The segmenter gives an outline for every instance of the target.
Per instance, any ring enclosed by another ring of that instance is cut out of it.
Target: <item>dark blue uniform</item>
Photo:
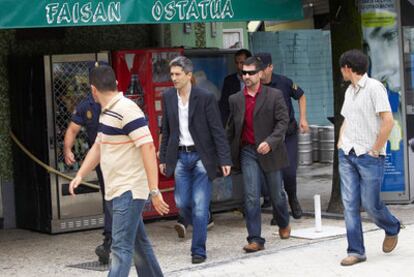
[[[97,135],[99,123],[99,117],[101,110],[100,105],[94,101],[92,95],[89,95],[84,99],[77,105],[75,110],[72,115],[71,121],[86,128],[88,140],[89,145],[92,146],[94,142]]]
[[[101,106],[95,102],[91,94],[89,94],[86,98],[81,101],[77,106],[71,117],[71,121],[81,126],[85,127],[88,139],[89,146],[91,147],[95,141],[97,135],[99,123],[99,118],[101,111]],[[99,165],[96,167],[96,171],[104,203],[104,213],[105,217],[104,236],[110,238],[112,230],[112,219],[107,208],[105,204],[104,196],[105,192],[104,183],[102,172]]]
[[[284,76],[276,74],[272,74],[272,78],[270,83],[265,85],[281,90],[282,92],[288,108],[289,116],[290,120],[287,135],[296,134],[298,129],[297,124],[295,118],[294,111],[291,99],[299,100],[299,99],[304,93],[302,89],[298,85],[294,84],[292,80]]]
[[[304,93],[302,89],[298,85],[294,84],[292,80],[284,76],[276,74],[272,74],[271,82],[265,85],[281,90],[287,105],[290,119],[285,139],[285,144],[287,148],[289,161],[289,166],[282,169],[284,185],[286,191],[288,195],[289,201],[296,199],[296,189],[297,185],[296,178],[296,172],[298,164],[298,125],[296,121],[293,107],[291,98],[298,100]]]

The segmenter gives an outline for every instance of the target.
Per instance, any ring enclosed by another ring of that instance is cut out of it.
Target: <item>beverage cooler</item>
[[[90,53],[92,54],[37,56],[10,56],[9,61],[9,66],[11,121],[12,130],[18,139],[39,159],[69,176],[74,176],[87,152],[88,148],[86,132],[83,128],[77,138],[73,148],[77,162],[72,166],[68,166],[64,163],[63,142],[65,132],[76,105],[90,92],[88,76],[90,66],[96,61],[109,61],[109,53]],[[103,204],[100,191],[81,185],[77,190],[77,197],[72,197],[68,191],[69,181],[61,177],[49,173],[38,165],[13,144],[13,155],[17,227],[52,233],[56,233],[93,228],[103,227]],[[95,171],[84,179],[92,183],[98,184]]]
[[[112,52],[112,65],[115,71],[118,82],[118,90],[123,92],[125,96],[136,102],[144,112],[147,118],[149,127],[153,137],[155,145],[158,151],[160,140],[160,133],[162,122],[162,105],[161,98],[162,92],[174,86],[170,78],[169,62],[177,56],[182,55],[184,49],[180,48],[173,48],[163,49],[159,48],[154,49],[130,50]],[[164,199],[170,207],[170,213],[166,216],[174,216],[178,214],[174,198],[174,179],[159,174],[159,188],[163,193]],[[149,200],[143,212],[144,219],[150,219],[160,217],[153,207]]]

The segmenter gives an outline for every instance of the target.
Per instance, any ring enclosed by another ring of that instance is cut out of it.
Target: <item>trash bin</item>
[[[319,161],[325,163],[333,163],[334,151],[334,145],[335,141],[334,136],[334,127],[332,126],[321,126],[319,129],[319,146],[320,150],[319,155]]]
[[[307,132],[308,133],[299,133],[298,136],[298,161],[299,165],[311,165],[313,161],[312,139],[311,134],[311,133]]]
[[[313,162],[318,162],[319,160],[319,130],[320,126],[316,125],[311,125],[310,128],[311,135],[312,141],[312,158]]]

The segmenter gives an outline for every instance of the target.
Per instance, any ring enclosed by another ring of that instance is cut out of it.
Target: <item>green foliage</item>
[[[206,28],[205,23],[194,23],[195,34],[196,40],[196,47],[198,48],[202,48],[206,47],[206,37],[205,39]]]

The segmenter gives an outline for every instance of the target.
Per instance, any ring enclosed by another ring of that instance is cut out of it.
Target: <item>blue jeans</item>
[[[128,276],[130,270],[132,258],[134,253],[134,262],[138,276],[152,276],[156,277],[163,276],[162,272],[154,253],[150,242],[147,237],[142,218],[142,212],[146,202],[144,199],[133,199],[131,191],[127,191],[120,196],[113,199],[111,204],[108,203],[108,207],[111,208],[113,222],[112,229],[112,244],[111,248],[112,256],[112,260],[108,277],[119,277]]]
[[[245,217],[248,234],[247,240],[249,243],[254,242],[264,245],[265,239],[261,237],[261,209],[260,202],[262,179],[263,176],[268,185],[272,206],[275,207],[277,217],[276,217],[278,228],[286,228],[289,224],[289,216],[287,204],[286,194],[283,188],[282,181],[282,175],[280,170],[269,172],[264,172],[261,167],[258,159],[260,154],[257,153],[255,146],[251,145],[243,147],[241,151],[241,166],[244,184],[244,195]]]
[[[289,201],[293,199],[297,198],[297,178],[298,156],[298,135],[299,134],[295,133],[285,137],[285,144],[288,154],[289,166],[281,169],[282,173],[283,181],[283,186],[287,194]],[[262,195],[268,198],[269,194],[266,182],[263,182],[262,187]],[[273,206],[272,208],[273,217],[276,218],[277,216],[277,211]]]
[[[209,209],[212,185],[208,177],[207,173],[197,152],[181,152],[180,150],[178,157],[177,165],[175,171],[175,201],[185,225],[192,224],[193,228],[191,254],[206,257],[206,251],[207,229]]]
[[[400,221],[392,215],[388,209],[380,199],[380,189],[383,181],[384,169],[384,157],[375,158],[367,154],[358,156],[352,151],[346,156],[343,150],[339,149],[338,153],[339,159],[339,167],[341,190],[341,194],[344,207],[344,214],[347,233],[348,247],[347,251],[349,255],[356,256],[361,258],[365,257],[365,252],[362,227],[360,215],[360,208],[361,204],[377,226],[383,229],[387,235],[393,236],[398,234],[400,229]]]

